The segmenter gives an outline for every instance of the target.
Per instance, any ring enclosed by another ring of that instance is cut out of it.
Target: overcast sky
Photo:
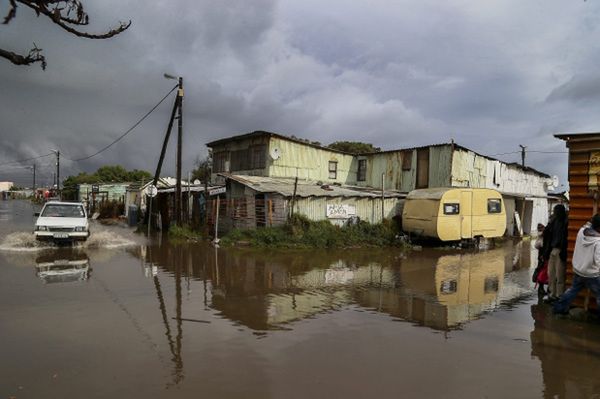
[[[565,151],[564,143],[551,136],[560,132],[600,131],[600,2],[579,0],[375,1],[177,0],[163,1],[105,0],[85,3],[92,22],[88,30],[98,32],[123,20],[133,20],[129,30],[111,39],[96,41],[74,37],[22,6],[17,10],[17,18],[8,25],[0,25],[0,48],[26,53],[34,41],[43,50],[49,64],[45,72],[37,65],[19,68],[0,58],[0,162],[46,154],[51,149],[61,149],[63,176],[113,163],[154,171],[173,100],[169,99],[134,132],[100,156],[76,164],[67,160],[90,154],[118,137],[170,90],[175,82],[162,78],[163,72],[184,76],[184,172],[192,169],[195,158],[206,155],[206,141],[256,130],[267,130],[329,143],[338,140],[362,140],[387,149],[454,141],[481,153],[491,155],[518,151],[520,143],[535,151]],[[527,154],[527,164],[566,181],[567,154],[536,153]],[[18,184],[29,184],[30,171],[14,166],[0,168],[0,180],[14,179]],[[53,164],[51,156],[38,161],[41,176],[51,180]],[[174,174],[175,144],[171,141],[164,174]],[[521,161],[518,153],[497,156],[508,162]],[[8,8],[8,0],[0,0],[2,17]]]

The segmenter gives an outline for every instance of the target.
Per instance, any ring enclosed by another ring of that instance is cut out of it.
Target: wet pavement
[[[83,246],[56,248],[37,245],[31,235],[34,208],[24,201],[0,201],[0,360],[0,398],[104,398],[117,396],[131,398],[332,398],[398,397],[491,398],[600,398],[600,326],[552,317],[544,305],[538,305],[529,280],[534,257],[530,241],[508,242],[487,251],[435,249],[407,252],[398,250],[286,251],[214,248],[204,244],[171,243],[158,236],[149,241],[124,227],[93,225],[91,241]]]

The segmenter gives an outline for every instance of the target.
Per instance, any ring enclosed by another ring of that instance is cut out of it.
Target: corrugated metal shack
[[[531,168],[512,163],[506,163],[477,153],[453,142],[364,154],[350,154],[324,147],[317,143],[263,131],[253,132],[211,142],[206,145],[213,150],[213,172],[212,179],[220,184],[224,183],[225,176],[256,176],[277,179],[287,182],[297,177],[300,183],[310,186],[325,185],[333,187],[362,187],[365,191],[374,193],[382,189],[405,194],[418,188],[455,187],[489,188],[498,190],[504,196],[507,218],[507,235],[536,234],[537,223],[546,224],[548,219],[548,191],[553,188],[553,179],[548,175]],[[306,206],[308,215],[323,215],[322,207],[311,211],[316,201],[298,200],[298,206]],[[317,197],[325,192],[322,190],[312,196]],[[230,199],[233,194],[226,195]]]
[[[568,168],[569,184],[568,245],[567,272],[567,284],[572,283],[572,257],[578,230],[595,214],[599,212],[600,190],[600,133],[585,133],[581,134],[559,134],[554,136],[565,141],[569,152],[569,163]],[[589,303],[590,307],[595,307],[595,300],[590,300],[591,295],[586,288],[580,296],[578,305],[585,306]]]
[[[220,176],[225,179],[227,195],[224,206],[220,211],[225,211],[224,220],[220,221],[220,228],[252,228],[264,226],[275,226],[284,224],[290,214],[301,214],[312,220],[328,220],[335,224],[341,225],[353,216],[372,223],[380,223],[383,217],[391,219],[401,214],[403,201],[405,194],[395,191],[384,191],[355,186],[325,184],[316,181],[298,180],[297,185],[294,179],[264,177],[222,173]]]

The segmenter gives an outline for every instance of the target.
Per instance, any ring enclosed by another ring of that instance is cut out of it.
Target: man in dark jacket
[[[543,249],[544,255],[544,259],[548,261],[549,293],[549,300],[553,301],[563,294],[565,289],[566,260],[567,258],[567,215],[564,205],[559,204],[554,207],[553,214],[549,223],[544,232],[544,245]]]

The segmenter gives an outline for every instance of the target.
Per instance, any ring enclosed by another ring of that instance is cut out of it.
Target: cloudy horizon
[[[566,181],[567,161],[565,143],[552,137],[555,133],[600,131],[600,115],[594,112],[600,100],[600,74],[595,66],[600,59],[598,40],[600,5],[593,2],[535,1],[410,1],[351,2],[333,0],[324,4],[311,0],[302,2],[267,0],[214,2],[204,1],[109,2],[84,3],[92,21],[88,31],[99,32],[124,20],[133,20],[129,30],[111,39],[95,41],[74,37],[25,7],[18,7],[16,19],[0,27],[0,48],[25,54],[34,42],[43,49],[49,65],[44,72],[39,65],[15,66],[0,58],[0,163],[47,154],[50,149],[60,149],[62,177],[110,164],[154,171],[172,105],[171,97],[132,133],[99,156],[83,162],[68,161],[94,153],[122,134],[172,88],[174,82],[163,78],[163,72],[185,77],[183,172],[192,170],[195,159],[206,154],[205,142],[255,130],[271,131],[326,143],[342,140],[367,141],[385,150],[454,141],[461,145],[507,162],[520,162],[519,143],[528,147],[527,165]],[[0,169],[0,180],[13,180],[22,186],[31,181],[30,171],[14,164]],[[39,176],[52,180],[52,156],[38,160]],[[174,175],[175,145],[172,139],[163,172]],[[8,0],[0,0],[0,13],[6,14]]]

